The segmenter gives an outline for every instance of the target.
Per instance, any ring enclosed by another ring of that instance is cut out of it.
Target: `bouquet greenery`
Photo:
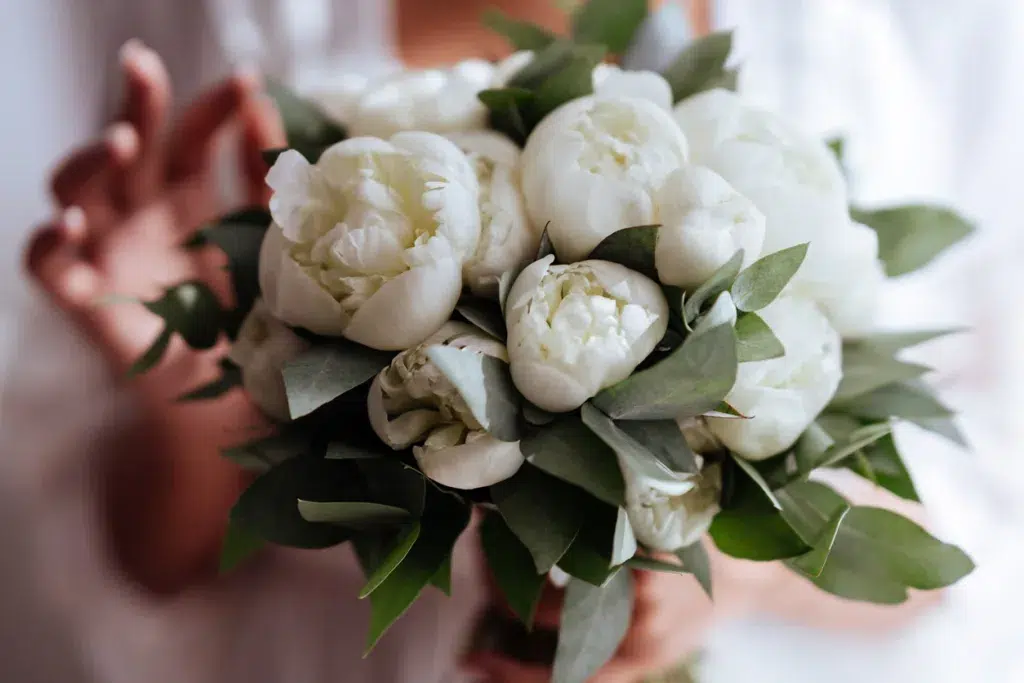
[[[226,217],[200,231],[187,248],[215,245],[228,255],[235,300],[227,307],[201,282],[182,283],[147,305],[167,326],[132,371],[141,373],[157,363],[173,334],[197,348],[210,348],[226,335],[233,343],[218,380],[181,400],[212,398],[241,385],[278,425],[274,434],[224,453],[259,474],[234,508],[222,558],[227,571],[265,542],[304,549],[352,543],[367,575],[361,595],[372,601],[368,650],[428,585],[451,591],[450,555],[475,506],[485,511],[480,533],[490,571],[513,612],[528,626],[550,571],[569,575],[554,666],[557,683],[583,682],[611,657],[626,631],[631,611],[631,568],[691,574],[712,595],[704,534],[726,555],[757,561],[779,561],[823,590],[853,600],[898,604],[910,590],[950,586],[974,568],[968,556],[894,512],[852,504],[810,475],[820,468],[848,468],[905,499],[917,496],[890,432],[900,419],[960,440],[950,413],[919,380],[929,368],[899,360],[899,351],[947,332],[883,333],[873,328],[877,297],[884,280],[920,268],[971,230],[946,209],[914,205],[873,211],[849,208],[842,167],[825,144],[735,95],[730,34],[713,34],[692,42],[663,73],[628,69],[630,46],[647,13],[645,0],[590,0],[575,9],[569,38],[490,12],[485,20],[520,50],[497,65],[472,59],[445,70],[407,72],[307,98],[273,88],[289,132],[289,149],[267,151],[272,203]]]

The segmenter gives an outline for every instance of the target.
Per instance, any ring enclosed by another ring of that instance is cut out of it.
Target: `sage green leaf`
[[[770,487],[761,474],[753,464],[732,453],[734,463],[758,486],[770,502],[775,509],[781,510],[782,506]]]
[[[524,145],[532,126],[528,126],[529,111],[535,99],[534,93],[530,90],[519,87],[506,87],[508,88],[485,90],[478,93],[478,97],[489,110],[489,126],[494,130],[506,135],[520,146]]]
[[[448,379],[463,399],[474,417],[485,430],[500,441],[512,442],[520,440],[519,419],[520,397],[512,382],[507,363],[499,359],[467,349],[445,346],[433,346],[427,349],[427,357]]]
[[[695,577],[709,598],[713,598],[712,583],[712,574],[709,556],[706,549],[700,540],[688,546],[676,551],[676,556],[681,560],[683,567]]]
[[[813,549],[805,555],[789,560],[793,565],[809,576],[818,577],[822,572],[837,538],[841,526],[851,508],[846,507],[837,512],[827,523],[817,539],[812,543]]]
[[[451,598],[452,592],[452,577],[451,556],[449,556],[431,579],[429,584],[435,587],[447,596]]]
[[[178,402],[188,402],[218,398],[233,389],[242,385],[241,368],[228,359],[222,359],[219,364],[220,375],[206,384],[184,394],[177,399]]]
[[[763,256],[748,268],[740,272],[730,290],[735,305],[738,310],[748,312],[760,310],[774,301],[797,272],[805,259],[809,243],[804,243]]]
[[[580,502],[583,512],[584,522],[570,547],[558,563],[559,568],[574,577],[597,586],[603,586],[615,572],[623,555],[632,556],[636,551],[636,540],[623,510],[599,502],[593,499],[585,499]]]
[[[870,347],[853,344],[844,344],[842,357],[843,377],[832,401],[839,402],[862,395],[889,384],[918,378],[931,370],[927,366],[901,361],[877,351]]]
[[[974,227],[954,211],[940,207],[920,205],[911,205],[872,211],[851,208],[851,216],[854,220],[874,229],[878,236],[880,258],[889,277],[895,277],[909,273],[927,265],[945,250],[969,236],[974,231]]]
[[[310,501],[299,499],[297,502],[300,515],[308,522],[327,523],[356,528],[367,526],[394,524],[407,520],[410,516],[409,511],[398,507],[376,503],[360,501],[338,501],[330,502]]]
[[[732,31],[709,34],[690,42],[662,74],[672,87],[673,101],[678,102],[701,92],[718,87],[727,87],[735,90],[735,73],[724,68],[732,49]]]
[[[372,570],[368,572],[366,583],[359,593],[359,598],[363,599],[372,594],[405,559],[420,536],[421,526],[417,520],[401,531],[391,544],[384,548],[384,553],[380,560],[373,562]],[[364,566],[364,570],[371,569]]]
[[[529,124],[533,127],[551,112],[569,101],[592,94],[593,90],[593,70],[601,62],[605,55],[605,49],[590,45],[575,46],[570,60],[560,69],[548,77],[535,90],[535,99],[530,108]]]
[[[744,256],[743,250],[739,250],[729,261],[724,264],[704,283],[699,287],[687,298],[683,307],[683,316],[688,326],[699,316],[705,304],[712,302],[723,292],[727,291],[733,286],[742,266]]]
[[[454,496],[432,488],[428,491],[428,501],[421,524],[420,535],[404,558],[375,589],[370,596],[371,602],[371,620],[366,649],[368,654],[385,632],[413,603],[427,584],[431,581],[450,559],[455,542],[469,523],[470,508]]]
[[[783,504],[783,515],[800,536],[814,547],[808,554],[793,560],[794,564],[806,572],[815,576],[819,575],[835,542],[840,523],[850,508],[845,499],[828,486],[817,482],[799,481],[790,484],[778,492],[778,498]]]
[[[222,543],[219,564],[219,573],[223,575],[233,571],[251,557],[266,546],[266,541],[262,538],[234,522],[230,521]]]
[[[524,401],[522,407],[523,416],[527,423],[537,426],[544,426],[549,424],[558,418],[557,414],[550,413],[539,408],[528,401]]]
[[[572,17],[571,28],[573,39],[577,42],[587,44],[603,44],[611,53],[623,53],[631,45],[634,36],[647,16],[647,0],[588,0],[577,8]]]
[[[536,610],[547,575],[537,572],[530,552],[515,535],[500,515],[491,513],[485,517],[480,530],[481,542],[488,566],[498,586],[511,609],[529,630],[532,626]]]
[[[547,80],[571,62],[578,46],[572,42],[564,39],[558,39],[541,50],[536,51],[534,59],[510,79],[507,90],[513,90],[524,91],[531,94]]]
[[[498,340],[504,342],[508,336],[500,305],[496,302],[472,295],[463,295],[455,309],[464,319]]]
[[[874,482],[898,496],[911,501],[921,502],[911,476],[902,459],[894,439],[891,434],[885,436],[872,445],[865,447],[862,451],[866,465],[870,468],[870,479]],[[852,468],[853,464],[847,464]]]
[[[613,419],[636,420],[674,419],[699,415],[715,408],[731,390],[736,378],[737,364],[735,331],[731,325],[720,325],[700,334],[689,336],[683,344],[665,359],[651,367],[637,373],[598,394],[593,400],[593,404]]]
[[[905,419],[921,428],[945,438],[964,449],[969,447],[967,440],[951,417],[945,418],[921,418],[909,417]]]
[[[626,566],[632,569],[680,574],[689,574],[691,573],[680,564],[661,561],[638,555],[632,558],[625,563]]]
[[[827,450],[835,445],[836,441],[832,436],[822,425],[819,420],[810,424],[798,440],[793,450],[796,462],[798,466],[798,472],[803,473],[809,472],[814,469],[821,460],[823,455]],[[843,440],[847,440],[844,435]]]
[[[543,28],[533,23],[510,18],[502,12],[493,8],[485,11],[482,18],[483,24],[492,30],[506,38],[512,47],[516,50],[528,50],[535,51],[545,48],[556,39],[555,35]]]
[[[520,449],[527,461],[547,473],[581,488],[597,498],[614,506],[622,505],[624,501],[624,483],[615,453],[574,415],[565,415],[522,439]]]
[[[639,475],[646,479],[677,487],[686,483],[690,479],[686,475],[675,472],[648,448],[623,429],[624,423],[616,423],[595,407],[588,403],[581,406],[581,420],[594,434],[617,454],[624,467],[628,467]]]
[[[582,491],[543,472],[527,462],[513,477],[490,487],[492,499],[508,526],[531,553],[538,573],[547,573],[563,556],[576,537],[583,523],[585,510],[582,504]]]
[[[287,429],[282,429],[277,433],[250,441],[222,451],[222,456],[232,461],[246,470],[261,473],[273,468],[290,459],[309,453],[311,449],[311,440],[308,435],[299,434]]]
[[[617,423],[618,428],[675,473],[696,474],[699,470],[695,456],[675,420],[630,420]]]
[[[548,229],[550,224],[550,220],[545,226],[542,232],[535,260],[541,260],[550,255],[555,254],[553,243],[551,241]]]
[[[908,332],[889,332],[879,333],[866,337],[850,340],[848,344],[860,347],[867,347],[881,354],[891,356],[903,349],[913,347],[941,337],[964,332],[965,328],[945,328],[943,329],[914,331]]]
[[[668,285],[661,285],[663,293],[669,305],[669,331],[675,332],[681,340],[686,335],[689,330],[684,319],[684,304],[686,296],[685,290],[679,287]]]
[[[753,362],[778,358],[785,355],[785,349],[783,345],[763,319],[755,313],[745,313],[738,318],[735,326],[737,338],[737,356],[738,362]]]
[[[953,412],[937,400],[927,389],[903,381],[884,386],[867,393],[846,400],[834,401],[829,409],[841,411],[863,419],[887,419],[891,417],[897,417],[910,420],[921,419],[950,418]]]
[[[834,466],[857,452],[891,433],[891,426],[887,423],[878,423],[861,426],[819,453],[811,453],[805,444],[803,451],[798,449],[798,472],[786,481],[793,481],[805,477],[812,471],[817,468]]]
[[[845,154],[846,140],[842,137],[835,137],[825,141],[836,160],[841,167],[845,165]]]
[[[660,225],[644,225],[619,230],[604,238],[587,257],[591,260],[602,260],[617,263],[657,281],[658,277],[655,262],[655,253]]]
[[[608,549],[600,549],[586,539],[578,536],[565,554],[560,560],[558,566],[572,577],[598,587],[605,585],[611,576],[617,572],[619,568],[612,566],[610,554],[600,552]]]
[[[344,128],[335,122],[316,105],[298,95],[282,84],[274,81],[270,81],[266,83],[266,92],[274,101],[280,113],[285,130],[289,146],[304,148],[319,146],[327,146],[344,140],[347,136]]]
[[[559,640],[554,663],[552,683],[584,683],[612,657],[624,638],[629,625],[633,604],[632,583],[630,573],[626,571],[617,571],[603,587],[596,587],[579,580],[571,581],[566,590],[559,630]]]
[[[130,367],[126,373],[126,378],[132,378],[138,376],[147,372],[157,365],[162,358],[168,346],[173,333],[169,326],[165,326],[161,332],[147,349]]]
[[[286,364],[282,371],[291,417],[295,419],[309,414],[374,377],[392,361],[393,354],[374,350],[346,340],[337,339],[325,344],[315,346]]]

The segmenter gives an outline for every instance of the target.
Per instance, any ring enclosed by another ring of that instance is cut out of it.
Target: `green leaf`
[[[487,514],[480,528],[481,543],[491,572],[508,605],[528,629],[532,627],[534,616],[547,575],[537,572],[532,555],[512,531],[499,514]]]
[[[803,243],[762,257],[748,268],[740,272],[730,290],[734,303],[738,310],[747,312],[760,310],[775,300],[796,273],[805,259],[809,243]]]
[[[154,341],[147,349],[132,365],[126,372],[126,377],[130,378],[138,376],[147,372],[157,365],[162,358],[169,344],[172,335],[172,331],[166,324],[164,328]]]
[[[550,224],[550,221],[543,229],[536,256],[535,261],[544,259],[546,257],[555,253],[554,247],[551,241],[548,229]]]
[[[497,302],[472,295],[463,295],[455,309],[464,319],[498,340],[504,342],[507,337],[507,331],[501,309]]]
[[[891,434],[885,436],[862,451],[866,462],[870,468],[872,481],[896,495],[908,500],[921,502],[910,474],[905,465],[899,452],[894,439]]]
[[[951,410],[942,404],[925,389],[903,382],[886,385],[867,393],[849,399],[833,402],[829,408],[865,419],[887,419],[891,417],[898,417],[910,420],[919,419],[948,418],[953,414]]]
[[[339,501],[329,502],[309,501],[297,500],[300,515],[308,522],[327,523],[356,528],[367,526],[394,524],[405,521],[410,517],[409,511],[402,508],[378,503],[358,501]]]
[[[617,263],[657,281],[658,279],[655,263],[655,252],[658,240],[659,225],[644,225],[619,230],[604,238],[587,257],[591,260],[602,260]]]
[[[740,249],[731,259],[722,266],[703,284],[694,291],[686,300],[683,309],[683,317],[687,324],[691,324],[700,314],[705,304],[712,302],[723,292],[728,291],[733,285],[741,269],[744,255]]]
[[[509,88],[484,90],[478,93],[478,99],[489,109],[489,127],[507,136],[519,145],[523,146],[533,126],[527,125],[528,111],[535,100],[535,96],[531,90],[518,87],[507,87]]]
[[[799,470],[795,475],[787,479],[785,483],[806,477],[812,470],[824,467],[832,467],[869,445],[890,434],[891,426],[887,423],[880,423],[861,426],[819,453],[803,452],[798,459]]]
[[[281,83],[270,81],[265,86],[267,94],[273,99],[280,113],[290,147],[305,148],[330,145],[346,139],[346,130],[335,122],[316,105],[297,95]]]
[[[577,8],[572,17],[572,37],[577,43],[592,44],[603,44],[611,53],[623,53],[630,46],[637,31],[647,17],[647,0],[588,0]]]
[[[835,137],[826,141],[826,143],[836,160],[836,161],[841,167],[845,166],[845,154],[846,140],[842,137]]]
[[[387,550],[379,562],[374,562],[372,570],[368,572],[367,581],[358,596],[362,599],[372,594],[406,558],[421,534],[421,526],[419,522],[415,521],[400,533]],[[364,566],[364,570],[370,568]]]
[[[222,456],[232,461],[246,470],[262,473],[288,460],[309,453],[311,446],[311,438],[307,435],[299,434],[287,429],[283,429],[279,433],[247,442],[238,446],[222,450]]]
[[[558,563],[558,567],[572,576],[597,586],[603,586],[621,563],[636,553],[636,540],[624,509],[605,505],[593,499],[581,500],[584,521],[576,537],[568,550]]]
[[[879,333],[866,337],[851,340],[847,343],[858,347],[866,347],[880,354],[891,356],[903,349],[916,346],[941,337],[964,332],[965,328],[946,328],[944,329],[915,331],[907,332],[891,332]]]
[[[675,552],[676,556],[682,561],[684,569],[692,573],[702,587],[709,598],[713,598],[712,585],[712,574],[709,555],[702,542],[698,541]]]
[[[842,352],[843,377],[832,401],[839,402],[863,395],[892,383],[915,379],[930,371],[928,367],[917,364],[904,362],[883,354],[871,348],[856,344],[845,344]]]
[[[673,472],[696,474],[699,470],[695,456],[675,420],[630,420],[617,423],[617,427]]]
[[[512,382],[507,363],[494,357],[467,349],[445,346],[433,346],[427,349],[427,357],[448,379],[463,399],[474,417],[485,430],[497,439],[508,442],[518,441],[520,437],[519,425],[520,397]]]
[[[539,408],[528,401],[524,401],[522,408],[524,418],[529,424],[537,426],[545,426],[555,421],[558,417],[556,414],[545,411]]]
[[[282,372],[288,399],[290,414],[293,419],[309,414],[372,378],[389,364],[394,356],[390,353],[377,351],[346,340],[339,339],[315,346],[286,364]]]
[[[713,33],[690,42],[663,73],[672,88],[673,102],[678,102],[701,92],[718,87],[735,88],[736,73],[724,68],[732,49],[732,31]]]
[[[624,504],[624,482],[614,452],[573,414],[560,417],[548,425],[524,437],[520,444],[520,450],[530,463],[547,473],[581,488],[600,500],[615,506]]]
[[[219,574],[225,574],[230,573],[267,545],[262,538],[233,522],[229,522],[228,527],[222,543],[219,565]]]
[[[551,112],[569,101],[592,94],[593,90],[593,70],[601,62],[605,55],[605,49],[590,45],[581,45],[575,47],[571,58],[565,65],[542,82],[535,91],[535,99],[530,110],[530,120],[534,126]]]
[[[701,334],[691,336],[674,352],[656,365],[635,374],[598,394],[593,400],[593,404],[613,419],[640,420],[672,419],[699,415],[715,408],[726,396],[735,382],[737,367],[735,331],[731,325],[720,325]]]
[[[781,510],[782,506],[770,487],[761,474],[753,464],[732,453],[734,463],[758,486],[770,502],[777,510]]]
[[[536,52],[534,59],[510,79],[508,89],[524,91],[528,93],[538,88],[548,79],[570,63],[578,46],[567,40],[558,39],[543,49]]]
[[[895,277],[909,273],[927,265],[945,250],[969,236],[974,230],[973,226],[952,210],[935,206],[911,205],[872,211],[851,208],[851,219],[873,228],[878,235],[879,247],[879,256],[889,277]]]
[[[489,9],[484,12],[482,19],[484,25],[506,38],[512,47],[516,50],[540,50],[546,47],[556,39],[555,35],[535,24],[510,18],[502,12],[496,9]]]
[[[760,316],[754,313],[746,313],[738,317],[735,328],[737,337],[737,356],[738,362],[753,362],[778,358],[785,355],[785,349],[782,343]]]
[[[200,281],[188,281],[166,289],[164,294],[160,299],[143,304],[149,311],[163,319],[169,328],[180,335],[191,348],[199,350],[211,349],[217,343],[223,324],[225,315],[216,296],[206,284]]]
[[[502,516],[510,528],[531,553],[538,573],[546,573],[557,564],[577,536],[582,525],[585,511],[581,502],[583,493],[576,488],[544,473],[530,464],[526,464],[513,477],[490,487],[492,498]]]
[[[554,663],[552,683],[584,683],[612,657],[625,636],[632,612],[633,599],[630,572],[619,571],[602,587],[596,587],[579,580],[571,581],[566,590],[559,630],[559,640]]]
[[[780,490],[778,496],[783,503],[783,516],[800,535],[813,547],[807,554],[791,560],[792,565],[813,576],[820,575],[834,546],[841,525],[850,507],[844,499],[827,486],[816,482],[795,482]]]
[[[905,419],[923,429],[943,437],[964,449],[969,448],[968,442],[952,418],[923,418],[907,417]]]
[[[228,359],[222,359],[219,364],[220,372],[219,376],[210,382],[180,396],[176,401],[181,402],[188,402],[200,400],[207,400],[217,398],[231,390],[242,385],[241,368]]]
[[[638,555],[632,558],[625,563],[627,567],[638,570],[651,571],[680,574],[689,574],[691,573],[680,564],[665,562]]]

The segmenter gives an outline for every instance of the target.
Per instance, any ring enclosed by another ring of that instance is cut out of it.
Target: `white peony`
[[[482,129],[486,126],[487,110],[477,96],[480,91],[489,88],[494,77],[494,66],[484,60],[466,60],[450,68],[400,72],[368,84],[351,111],[350,120],[346,122],[352,136],[389,137],[397,132],[417,130],[438,133]]]
[[[686,547],[699,540],[708,529],[720,508],[722,485],[721,469],[719,465],[706,466],[697,474],[672,485],[645,477],[620,459],[620,463],[626,486],[626,508],[633,531],[638,541],[651,550],[670,552]]]
[[[765,217],[752,203],[715,172],[701,166],[688,166],[671,173],[657,195],[659,214],[657,222],[661,224],[655,256],[658,275],[662,283],[687,288],[696,288],[702,284],[741,249],[744,253],[743,268],[751,265],[760,255],[765,234]]]
[[[364,75],[348,73],[339,75],[328,80],[316,82],[303,88],[301,92],[308,98],[316,104],[331,118],[338,123],[348,126],[353,119],[360,100],[365,93],[368,85],[368,79]]]
[[[241,369],[243,387],[255,404],[268,415],[283,422],[291,418],[282,373],[283,366],[309,348],[309,343],[297,335],[287,326],[272,316],[263,300],[258,300],[241,325],[237,338],[232,347],[229,356]]]
[[[345,337],[372,348],[398,351],[419,343],[441,327],[453,311],[462,288],[462,263],[475,252],[480,232],[477,177],[465,156],[452,142],[431,133],[399,133],[387,141],[374,138],[351,138],[328,149],[314,166],[293,150],[281,154],[266,180],[274,192],[269,207],[276,223],[268,231],[260,255],[260,286],[270,311],[283,322],[320,334]]]
[[[444,344],[466,349],[507,360],[505,346],[470,325],[457,322],[448,322],[437,332],[421,344],[401,353],[373,381],[368,398],[369,417],[374,430],[383,441],[397,450],[411,447],[423,474],[441,484],[463,490],[486,487],[511,477],[525,461],[517,442],[503,442],[488,434],[474,418],[461,395],[427,357],[426,351],[431,345]]]
[[[561,260],[568,262],[584,260],[603,238],[621,229],[656,222],[656,195],[669,176],[687,161],[687,141],[668,113],[645,99],[588,97],[569,102],[548,115],[530,135],[523,153],[523,189],[529,213],[535,225],[548,227],[550,238]]]
[[[708,418],[707,423],[713,434],[734,453],[749,460],[761,460],[777,454],[789,448],[832,399],[842,377],[840,336],[814,303],[793,297],[780,297],[758,313],[785,347],[785,355],[779,358],[740,364],[735,385],[725,400],[748,419]]]
[[[658,285],[648,278],[617,264],[601,261],[585,261],[569,265],[552,265],[554,257],[548,256],[528,266],[517,279],[510,291],[506,304],[506,315],[511,376],[522,395],[542,409],[554,412],[567,412],[577,408],[600,391],[626,378],[651,352],[664,335],[668,322],[668,305]]]
[[[475,254],[466,261],[463,271],[465,282],[477,295],[496,297],[498,280],[505,271],[525,265],[536,256],[541,237],[540,232],[531,223],[527,215],[520,187],[519,171],[520,149],[503,135],[489,131],[451,133],[448,137],[464,151],[475,169],[480,188],[479,201],[481,225],[481,238]]]

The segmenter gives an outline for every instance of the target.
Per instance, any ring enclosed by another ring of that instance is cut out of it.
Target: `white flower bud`
[[[240,367],[243,387],[255,404],[271,417],[281,421],[289,420],[290,414],[282,372],[283,366],[309,348],[309,344],[285,325],[272,316],[263,300],[258,300],[243,322],[229,354],[230,359]]]
[[[678,486],[667,488],[659,482],[642,476],[620,460],[626,486],[626,507],[636,539],[651,550],[670,552],[686,547],[699,540],[708,529],[715,516],[719,512],[722,489],[721,467],[717,464],[704,467],[699,473],[691,477],[681,492]]]
[[[667,112],[672,109],[673,98],[671,86],[664,77],[654,71],[632,70],[624,70],[616,65],[603,63],[594,68],[592,75],[593,94],[603,97],[629,97],[648,100]]]
[[[462,397],[443,373],[428,359],[426,351],[432,345],[445,344],[508,360],[504,346],[469,324],[449,322],[421,344],[401,353],[373,381],[368,398],[368,409],[371,425],[382,440],[395,449],[411,448],[420,468],[427,477],[443,485],[465,490],[485,487],[511,477],[525,462],[517,442],[503,442],[488,434],[474,417]]]
[[[266,178],[274,193],[269,207],[276,223],[268,231],[260,255],[260,285],[271,312],[283,322],[325,335],[342,336],[375,349],[401,350],[420,342],[441,327],[453,311],[462,288],[462,263],[476,251],[480,230],[477,177],[465,156],[452,142],[431,133],[399,133],[387,141],[371,138],[351,138],[328,149],[314,166],[295,151],[283,152]]]
[[[614,232],[628,227],[653,223],[656,216],[656,196],[668,176],[683,165],[687,158],[687,141],[668,113],[647,100],[628,98],[606,98],[591,96],[571,101],[548,115],[532,133],[523,152],[523,189],[528,211],[535,226],[548,225],[549,236],[561,260],[567,262],[584,260],[601,240]]]
[[[791,297],[781,297],[757,313],[769,326],[785,348],[785,355],[774,359],[740,364],[736,381],[725,401],[750,419],[707,418],[709,429],[734,453],[749,460],[762,460],[788,449],[821,412],[833,397],[842,377],[840,336],[813,302]]]
[[[554,412],[567,412],[577,408],[600,391],[626,378],[651,352],[664,335],[668,322],[668,305],[659,286],[648,278],[617,264],[601,261],[585,261],[569,265],[552,265],[553,255],[529,265],[513,284],[506,303],[510,368],[513,380],[523,396],[542,409]]]

